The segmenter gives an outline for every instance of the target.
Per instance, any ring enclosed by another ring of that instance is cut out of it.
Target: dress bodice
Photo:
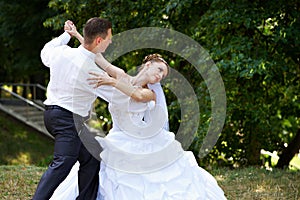
[[[105,138],[99,140],[103,150],[101,154],[102,161],[106,163],[106,165],[117,170],[132,173],[142,173],[157,170],[170,164],[182,156],[183,150],[180,143],[176,141],[174,133],[168,131],[164,129],[167,119],[167,115],[164,109],[154,102],[144,103],[134,101],[118,90],[113,90],[114,94],[109,103],[109,110],[111,114],[113,122],[113,127]]]
[[[137,102],[132,99],[121,92],[117,90],[114,90],[114,94],[112,99],[109,103],[109,104],[108,108],[112,118],[113,126],[112,130],[110,131],[122,131],[127,130],[122,126],[126,125],[135,126],[144,126],[147,124],[147,120],[149,120],[149,111],[155,107],[155,102],[153,101],[142,103],[144,102]],[[126,124],[124,123],[126,120]]]

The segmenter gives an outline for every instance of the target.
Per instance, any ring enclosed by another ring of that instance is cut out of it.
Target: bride
[[[106,99],[109,104],[109,111],[112,117],[113,126],[106,137],[97,139],[103,150],[100,155],[101,159],[101,167],[99,173],[100,182],[98,191],[97,200],[187,200],[212,199],[217,200],[226,199],[223,191],[218,185],[214,177],[198,165],[192,152],[183,150],[179,142],[175,140],[175,134],[168,131],[166,127],[168,115],[164,94],[159,82],[168,74],[168,65],[160,55],[153,54],[146,57],[143,62],[142,68],[136,76],[131,77],[108,62],[100,55],[98,55],[96,61],[110,76],[106,74],[99,74],[91,73],[90,84],[100,88],[103,85],[109,85],[112,89],[112,98]],[[75,199],[78,194],[77,175],[80,164],[76,163],[67,177],[56,190],[50,200],[58,200]]]

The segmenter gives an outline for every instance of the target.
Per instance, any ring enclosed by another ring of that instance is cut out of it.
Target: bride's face
[[[161,80],[167,76],[168,72],[168,67],[162,62],[150,62],[146,64],[147,68],[146,74],[148,78],[148,82],[151,84],[157,83],[161,81]]]

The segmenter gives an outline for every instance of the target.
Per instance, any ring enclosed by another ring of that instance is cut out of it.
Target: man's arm
[[[98,53],[96,56],[95,61],[98,66],[99,66],[111,76],[115,78],[127,76],[127,75],[124,71],[124,70],[118,67],[113,65],[104,58],[101,53]],[[69,21],[66,21],[64,26],[64,30],[70,34],[70,36],[73,36],[78,39],[81,44],[85,43],[84,42],[84,39],[80,33],[78,32],[76,27],[72,21],[68,20]]]
[[[45,44],[45,45],[41,51],[40,56],[42,61],[45,66],[49,67],[51,62],[55,57],[56,53],[56,48],[60,46],[66,45],[70,40],[71,36],[66,32],[65,32],[58,37],[53,39],[49,42]]]

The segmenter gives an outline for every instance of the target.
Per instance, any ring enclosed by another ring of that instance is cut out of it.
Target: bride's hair
[[[149,62],[147,61],[154,62],[160,62],[164,63],[167,67],[167,72],[168,70],[167,75],[169,72],[169,64],[164,60],[160,54],[158,54],[154,53],[156,54],[152,54],[145,56],[145,57],[142,62],[142,64],[139,69],[138,71],[141,71],[143,68],[145,63]]]

